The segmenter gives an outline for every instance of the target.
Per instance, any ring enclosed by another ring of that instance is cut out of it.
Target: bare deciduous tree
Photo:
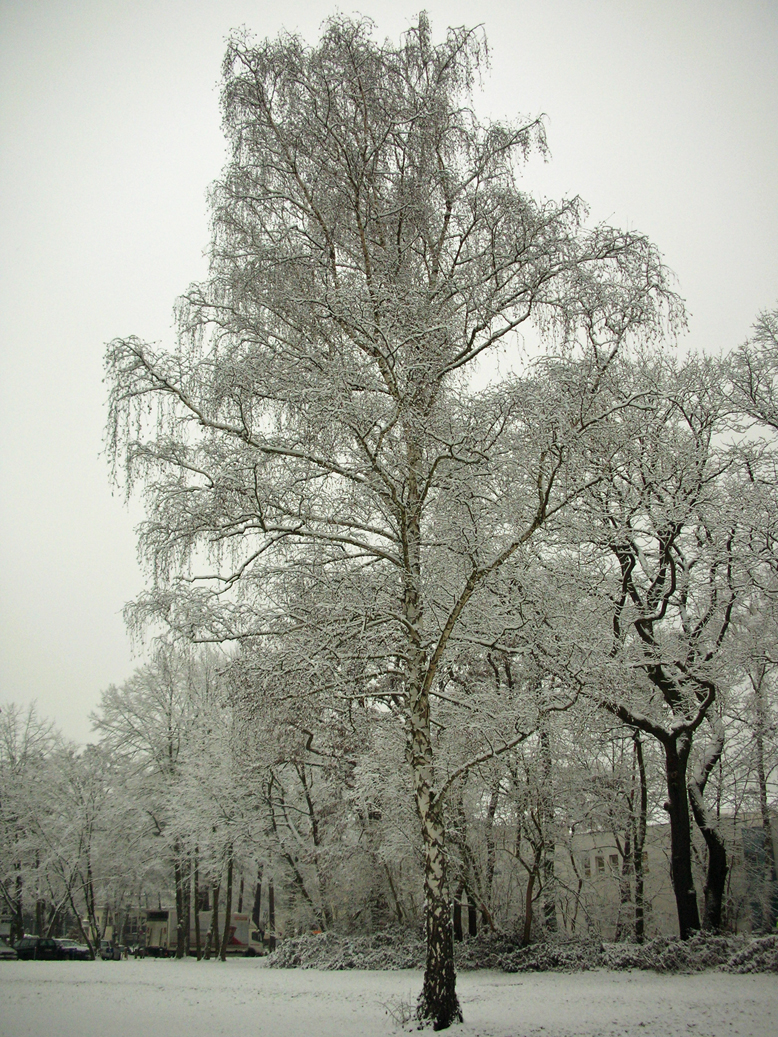
[[[600,606],[589,610],[601,620],[602,676],[590,673],[590,689],[600,684],[600,703],[626,724],[657,739],[664,751],[668,814],[671,833],[671,872],[682,939],[701,927],[692,871],[691,809],[709,848],[705,925],[718,929],[727,868],[723,844],[712,814],[705,809],[703,795],[710,772],[721,755],[724,734],[715,714],[725,678],[724,654],[742,581],[737,556],[738,513],[729,473],[736,460],[715,441],[723,426],[715,369],[694,359],[679,365],[667,358],[638,372],[638,378],[654,385],[645,396],[646,408],[608,477],[592,491],[593,521],[584,537],[591,540],[605,570],[599,570],[593,556],[584,559],[597,571],[607,573],[601,587]],[[709,730],[712,735],[697,765],[689,771],[694,738]]]

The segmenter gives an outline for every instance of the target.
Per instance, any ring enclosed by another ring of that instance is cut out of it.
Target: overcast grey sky
[[[70,737],[83,742],[91,737],[87,716],[108,684],[122,682],[138,663],[122,624],[121,606],[142,588],[132,528],[140,513],[113,494],[101,450],[105,416],[102,359],[105,341],[131,333],[170,345],[174,297],[205,272],[203,252],[208,240],[207,186],[220,172],[224,155],[218,108],[218,81],[225,36],[242,24],[264,38],[286,27],[313,41],[334,4],[310,0],[282,4],[253,0],[0,0],[0,215],[3,237],[0,259],[0,482],[0,703],[32,701]],[[778,4],[773,0],[485,0],[479,3],[365,0],[354,7],[377,22],[377,36],[397,38],[424,5],[438,39],[448,25],[484,23],[493,63],[478,110],[497,116],[547,113],[552,163],[533,163],[527,182],[547,196],[578,193],[591,204],[592,218],[644,230],[662,250],[691,312],[685,347],[720,352],[742,341],[758,311],[778,302]]]

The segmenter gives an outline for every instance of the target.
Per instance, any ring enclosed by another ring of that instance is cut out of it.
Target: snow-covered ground
[[[260,1037],[386,1037],[404,1032],[395,1018],[413,1004],[421,986],[421,972],[271,970],[255,959],[241,959],[225,963],[147,959],[116,962],[0,962],[0,1036],[5,1037]],[[609,972],[510,974],[479,970],[458,975],[458,989],[466,1023],[449,1031],[457,1037],[714,1037],[773,1037],[778,1031],[778,981],[775,975],[736,975],[714,972],[684,976],[634,972]]]

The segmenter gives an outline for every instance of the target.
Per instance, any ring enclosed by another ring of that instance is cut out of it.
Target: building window
[[[596,869],[598,874],[604,874],[605,870],[605,862],[603,856],[596,856],[595,861]]]
[[[610,866],[613,871],[618,871],[619,859],[617,854],[611,854],[609,857],[609,862]]]
[[[584,859],[583,865],[584,867],[584,873],[585,877],[590,878],[591,876],[591,865],[589,856],[587,855]]]

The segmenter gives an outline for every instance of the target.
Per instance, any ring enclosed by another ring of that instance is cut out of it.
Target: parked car
[[[64,952],[64,956],[70,960],[91,960],[89,949],[87,946],[71,939],[58,939],[56,941]]]
[[[8,944],[6,940],[0,937],[0,960],[16,960],[18,956],[16,951]]]
[[[100,947],[100,957],[104,960],[112,960],[119,961],[122,957],[120,948],[116,947],[110,941],[102,940]]]
[[[18,958],[24,960],[62,960],[66,958],[66,953],[59,945],[58,941],[52,938],[35,936],[26,936],[16,943],[15,948]]]

